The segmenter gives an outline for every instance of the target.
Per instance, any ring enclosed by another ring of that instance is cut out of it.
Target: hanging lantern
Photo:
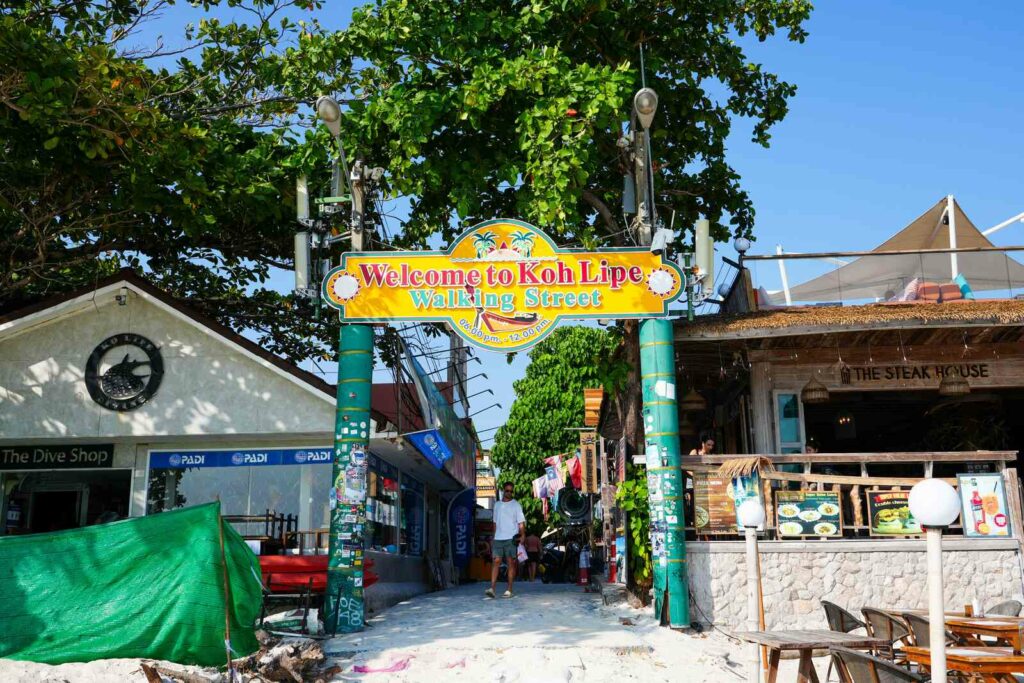
[[[702,395],[692,388],[683,398],[680,402],[680,409],[684,412],[703,412],[707,410],[707,402]]]
[[[969,384],[965,378],[963,378],[958,368],[953,368],[944,376],[939,385],[938,389],[938,393],[943,396],[963,396],[969,394],[971,390]]]
[[[801,389],[801,401],[805,404],[819,404],[828,402],[830,397],[828,388],[814,377]]]

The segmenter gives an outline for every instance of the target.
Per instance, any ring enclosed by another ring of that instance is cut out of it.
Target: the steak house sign
[[[495,351],[514,351],[532,345],[550,333],[562,318],[640,318],[666,315],[669,304],[682,294],[682,272],[675,264],[643,248],[604,249],[593,252],[558,248],[548,236],[531,224],[503,219],[480,223],[458,237],[446,252],[345,253],[340,266],[329,272],[323,283],[323,297],[348,322],[424,321],[448,322],[467,341]]]
[[[860,367],[856,366],[843,367],[840,371],[840,382],[844,385],[870,384],[874,383],[897,384],[913,383],[918,384],[938,383],[945,377],[958,374],[969,381],[973,379],[986,379],[991,377],[988,363],[940,364],[869,366]]]

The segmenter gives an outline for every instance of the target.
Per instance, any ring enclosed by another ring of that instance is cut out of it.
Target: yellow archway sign
[[[331,270],[323,282],[323,295],[329,306],[338,309],[344,322],[432,321],[449,323],[465,340],[483,348],[503,352],[522,350],[542,339],[554,329],[560,319],[603,318],[640,318],[666,315],[669,304],[681,295],[683,274],[677,265],[641,247],[592,250],[559,249],[545,233],[529,224],[508,218],[482,222],[459,236],[447,251],[345,253],[339,266]]]

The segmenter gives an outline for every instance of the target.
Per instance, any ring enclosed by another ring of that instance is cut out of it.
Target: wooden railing
[[[766,527],[769,537],[776,537],[777,523],[775,516],[774,493],[780,490],[840,491],[844,517],[843,538],[868,537],[870,527],[866,518],[865,492],[883,490],[908,490],[922,479],[933,477],[938,469],[941,478],[956,487],[957,483],[953,470],[959,472],[980,471],[983,466],[991,473],[1002,473],[1012,538],[1022,539],[1022,501],[1024,497],[1015,467],[1010,466],[1017,458],[1017,451],[913,452],[797,454],[687,456],[682,458],[682,468],[686,473],[713,472],[725,461],[737,458],[763,457],[771,461],[776,467],[800,465],[803,472],[760,472],[767,518]],[[844,469],[858,469],[860,474],[839,474],[814,471],[838,466]],[[697,537],[701,540],[729,540],[738,536],[720,535]],[[693,523],[693,500],[688,500],[687,521]],[[949,528],[955,535],[963,532],[958,522]],[[697,534],[694,526],[686,526],[691,535]],[[901,471],[897,472],[877,472],[880,469]]]

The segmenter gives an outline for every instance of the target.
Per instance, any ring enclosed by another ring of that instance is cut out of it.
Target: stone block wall
[[[767,628],[828,628],[820,601],[827,599],[857,614],[866,606],[926,608],[927,588],[925,541],[919,540],[846,541],[762,542],[760,548],[763,597]],[[1016,540],[980,540],[950,539],[944,543],[945,603],[951,608],[968,604],[975,596],[985,607],[1010,598],[1024,601],[1021,561]],[[688,543],[692,620],[729,629],[746,630],[746,574],[743,542]]]

